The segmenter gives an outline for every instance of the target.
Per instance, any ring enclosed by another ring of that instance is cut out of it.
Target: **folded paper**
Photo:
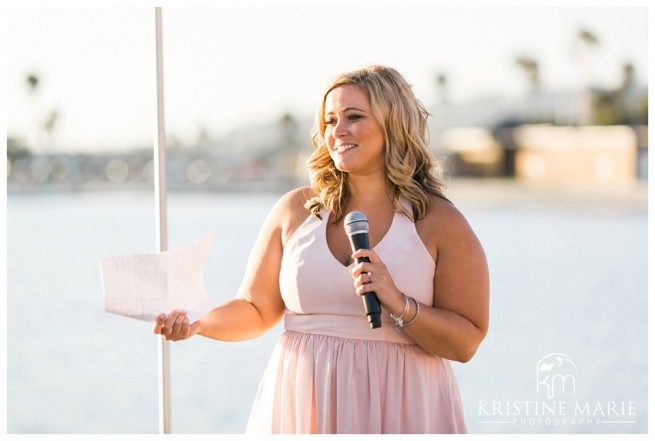
[[[215,235],[211,233],[190,245],[150,255],[131,255],[103,258],[100,262],[105,311],[111,313],[146,321],[154,321],[160,313],[168,313],[175,309],[185,310],[191,322],[196,321],[211,309],[211,302],[205,286],[205,269]]]

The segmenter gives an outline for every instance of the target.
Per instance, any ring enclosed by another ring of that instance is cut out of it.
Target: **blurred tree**
[[[599,42],[598,38],[592,32],[587,29],[581,29],[578,34],[579,39],[588,47],[593,47],[598,46]]]
[[[625,63],[623,69],[623,88],[628,88],[632,86],[632,85],[636,83],[636,78],[635,71],[634,67],[632,63]]]
[[[592,50],[598,47],[600,43],[598,38],[591,30],[582,27],[578,32],[577,36],[577,40],[581,45],[582,53],[581,51],[580,64],[585,84],[585,89],[580,94],[578,101],[577,124],[587,124],[591,122],[596,112],[594,106],[594,102],[598,102],[591,92],[593,85],[593,74],[591,70],[590,55]],[[601,97],[601,101],[606,98]]]
[[[25,78],[25,86],[27,87],[29,98],[28,97],[31,113],[30,124],[27,130],[27,133],[24,134],[27,148],[30,149],[34,148],[38,142],[40,129],[38,126],[40,125],[37,119],[37,99],[39,92],[40,79],[37,73],[30,73]]]
[[[617,106],[618,102],[619,94],[616,90],[592,89],[593,107],[594,110],[592,122],[597,125],[607,125],[618,124],[620,117]]]
[[[33,125],[28,136],[27,148],[52,148],[54,145],[54,135],[60,116],[59,112],[56,108],[51,110],[44,118],[42,113],[36,103],[32,103]],[[32,72],[25,77],[26,84],[33,101],[40,93],[42,81],[38,73]]]
[[[32,93],[36,93],[39,83],[39,79],[37,75],[35,74],[29,74],[26,79],[28,86],[28,87]]]
[[[590,30],[586,29],[580,29],[580,32],[578,32],[578,38],[584,43],[588,46],[591,47],[598,46],[598,37],[595,36]]]
[[[533,58],[525,56],[521,56],[516,58],[516,64],[522,69],[526,76],[529,84],[531,92],[535,92],[539,90],[541,86],[541,82],[539,66],[538,62]]]
[[[547,109],[542,91],[540,68],[538,61],[531,57],[523,55],[516,58],[515,63],[523,72],[527,78],[528,88],[527,98],[525,101],[524,119],[536,123],[552,119],[551,110]]]
[[[640,93],[638,87],[634,65],[628,62],[623,65],[623,77],[620,89],[620,100],[619,105],[621,118],[624,123],[631,124],[635,123],[639,118]]]
[[[43,124],[43,128],[46,136],[46,143],[51,146],[55,145],[54,144],[54,136],[53,134],[59,118],[59,112],[54,108],[48,115]]]
[[[448,77],[443,73],[437,73],[436,78],[437,88],[439,97],[439,101],[441,105],[447,105],[449,102],[449,86]]]
[[[591,67],[590,56],[593,50],[597,49],[600,45],[600,42],[597,36],[589,30],[584,28],[579,30],[578,35],[578,41],[581,42],[584,54],[581,58],[581,62],[588,88],[593,88],[593,74]]]
[[[298,134],[299,124],[296,118],[290,112],[285,112],[278,121],[277,126],[277,136],[272,149],[265,153],[261,159],[265,161],[271,174],[269,177],[279,182],[293,182],[296,178],[296,172],[300,158],[301,143],[298,140]]]
[[[202,125],[198,128],[197,138],[196,141],[196,145],[206,145],[211,141],[211,137],[208,130],[206,126]]]
[[[296,137],[298,129],[298,123],[295,117],[291,113],[285,112],[279,122],[279,126],[281,133],[281,149],[286,150],[290,150],[294,151],[297,150],[297,146]]]
[[[13,161],[18,158],[29,157],[31,154],[29,150],[25,147],[22,140],[9,136],[7,138],[7,158]]]
[[[619,87],[612,89],[606,89],[596,88],[592,90],[593,94],[594,114],[593,122],[600,125],[617,124],[623,124],[634,125],[647,124],[648,119],[647,104],[647,99],[648,95],[642,90],[637,82],[634,66],[630,63],[625,63],[622,68],[623,78]]]

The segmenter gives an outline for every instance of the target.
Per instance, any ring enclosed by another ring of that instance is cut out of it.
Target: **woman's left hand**
[[[369,292],[375,292],[380,302],[385,309],[396,315],[400,315],[404,309],[405,303],[403,294],[396,286],[386,266],[380,259],[374,251],[369,249],[360,249],[350,256],[354,259],[365,257],[369,258],[370,262],[362,262],[357,264],[352,268],[351,273],[354,278],[354,284],[357,294],[361,296]]]

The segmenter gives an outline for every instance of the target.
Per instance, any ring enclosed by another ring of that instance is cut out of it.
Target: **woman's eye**
[[[364,117],[363,116],[358,114],[351,114],[344,117],[349,121],[355,121],[360,119]],[[325,125],[334,125],[338,122],[336,118],[330,118],[325,120]]]

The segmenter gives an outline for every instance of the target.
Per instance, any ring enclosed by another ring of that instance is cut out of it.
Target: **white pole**
[[[167,251],[166,194],[166,149],[164,119],[163,80],[162,37],[161,7],[155,7],[156,54],[157,92],[157,121],[154,150],[154,174],[156,215],[156,226],[157,252]],[[158,335],[158,368],[159,390],[159,434],[170,434],[170,399],[169,376],[169,351],[168,342],[162,337]]]

